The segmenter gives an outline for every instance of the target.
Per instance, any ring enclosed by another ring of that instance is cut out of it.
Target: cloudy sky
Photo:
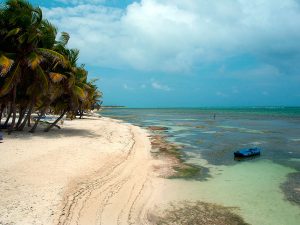
[[[166,107],[183,106],[187,107],[208,106],[272,106],[279,105],[300,106],[300,0],[144,0],[139,1],[129,0],[58,0],[46,1],[30,0],[34,4],[38,4],[44,9],[44,16],[57,26],[60,31],[68,32],[71,36],[69,47],[81,49],[80,63],[84,63],[89,71],[90,76],[99,78],[98,85],[104,93],[104,105],[124,105],[134,107]]]

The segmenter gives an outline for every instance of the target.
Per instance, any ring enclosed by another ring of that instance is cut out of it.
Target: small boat
[[[259,148],[255,147],[253,148],[241,149],[241,150],[234,152],[234,156],[237,157],[247,157],[260,155],[261,149]]]

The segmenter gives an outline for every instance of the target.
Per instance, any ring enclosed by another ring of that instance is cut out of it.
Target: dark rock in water
[[[149,126],[148,129],[154,131],[165,131],[169,129],[168,127],[154,126]]]
[[[148,215],[148,220],[152,223],[158,225],[250,225],[244,221],[243,218],[233,212],[234,208],[226,207],[214,204],[197,201],[197,202],[184,201],[178,203],[170,204],[168,208],[164,210],[153,212]]]
[[[286,182],[281,185],[281,189],[282,189],[285,195],[286,199],[290,201],[299,205],[300,205],[300,172],[295,172],[297,173],[292,173],[288,175],[287,180]]]

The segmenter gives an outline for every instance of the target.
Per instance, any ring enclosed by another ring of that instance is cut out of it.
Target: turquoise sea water
[[[174,184],[178,185],[178,190],[190,190],[181,193],[183,198],[198,199],[236,207],[240,209],[239,213],[251,224],[265,224],[292,225],[300,224],[300,203],[288,201],[286,198],[294,193],[283,192],[281,185],[286,181],[289,174],[294,173],[300,173],[300,108],[272,108],[237,108],[165,109],[104,109],[101,114],[126,121],[144,127],[152,125],[169,127],[168,136],[170,141],[177,142],[184,145],[183,158],[188,162],[208,168],[204,181],[204,176],[185,182],[175,180]],[[262,147],[262,156],[246,161],[234,161],[233,152],[238,149],[255,146]]]

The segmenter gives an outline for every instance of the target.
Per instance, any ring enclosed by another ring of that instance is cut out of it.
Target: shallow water
[[[174,199],[178,199],[178,194],[182,200],[189,199],[194,200],[199,199],[203,201],[220,204],[225,206],[238,207],[237,213],[241,214],[244,219],[251,224],[278,225],[294,225],[299,224],[300,218],[300,209],[298,205],[293,205],[288,201],[286,201],[279,187],[282,181],[285,180],[287,174],[296,171],[290,168],[275,164],[267,160],[262,160],[258,162],[246,162],[232,166],[221,166],[219,170],[215,170],[211,178],[204,182],[190,181],[183,182],[178,180],[172,181],[170,185],[178,191],[170,192],[171,187],[164,193],[164,197],[169,200]]]
[[[239,213],[251,224],[278,224],[292,225],[300,224],[300,207],[286,200],[280,186],[285,181],[289,173],[300,172],[300,149],[299,145],[300,135],[300,108],[252,108],[238,109],[108,109],[103,111],[102,115],[111,116],[142,126],[148,126],[152,125],[168,127],[169,140],[185,145],[183,152],[186,161],[208,168],[210,178],[205,181],[195,181],[172,180],[178,187],[174,192],[178,197],[178,192],[184,197],[203,200],[240,208]],[[261,156],[247,161],[234,161],[232,152],[241,148],[259,146],[263,149]],[[167,192],[166,196],[171,198],[172,192]]]

